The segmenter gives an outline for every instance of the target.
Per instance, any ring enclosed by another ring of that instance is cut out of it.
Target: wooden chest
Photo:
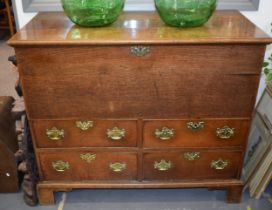
[[[9,41],[10,45],[15,47],[26,105],[27,113],[31,127],[40,176],[38,191],[41,204],[50,204],[54,202],[53,192],[70,190],[76,188],[177,188],[202,187],[227,189],[227,202],[240,202],[242,184],[240,177],[247,137],[253,111],[266,44],[272,40],[236,11],[217,11],[210,21],[201,27],[188,29],[166,27],[155,12],[135,12],[125,13],[111,26],[99,28],[82,28],[74,25],[61,13],[41,13]]]

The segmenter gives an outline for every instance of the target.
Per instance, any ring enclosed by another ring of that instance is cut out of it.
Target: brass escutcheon
[[[121,172],[125,170],[126,168],[126,163],[116,162],[114,163],[110,163],[109,168],[114,172]]]
[[[106,133],[108,138],[112,139],[113,140],[120,140],[126,136],[126,132],[124,128],[112,127],[114,128],[107,129],[107,132]]]
[[[83,131],[87,131],[88,130],[94,126],[94,122],[92,121],[76,121],[76,127]]]
[[[186,160],[191,161],[195,160],[200,158],[200,152],[185,152],[184,155],[183,155]]]
[[[54,140],[60,140],[64,138],[64,129],[59,129],[55,127],[50,128],[52,129],[46,129],[46,134],[49,139]]]
[[[187,128],[192,130],[194,132],[198,131],[204,128],[205,123],[203,122],[188,122],[187,124]]]
[[[175,134],[175,130],[173,128],[163,127],[159,129],[156,129],[154,133],[156,137],[162,140],[168,140],[172,138],[172,136],[173,138]]]
[[[134,46],[130,47],[130,52],[135,55],[139,57],[140,57],[144,56],[150,52],[150,47],[146,46]]]
[[[212,168],[216,170],[222,170],[226,168],[229,164],[229,161],[228,160],[224,160],[220,158],[221,159],[216,160],[212,160],[211,165],[210,164],[211,168]]]
[[[222,128],[217,128],[216,133],[217,136],[222,139],[229,139],[233,136],[235,132],[235,128],[230,128],[229,126],[225,126]]]
[[[52,162],[52,166],[56,171],[60,172],[63,172],[68,169],[70,168],[70,167],[69,163],[61,160],[56,160],[58,161],[54,161]]]
[[[88,163],[90,163],[96,159],[96,154],[86,153],[82,154],[80,154],[80,158]]]
[[[167,171],[172,167],[172,163],[171,161],[167,161],[163,159],[159,161],[155,161],[154,164],[154,169],[156,169],[160,171]]]

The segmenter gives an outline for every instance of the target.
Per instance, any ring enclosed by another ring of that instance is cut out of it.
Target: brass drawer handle
[[[167,171],[172,168],[172,163],[171,161],[167,161],[163,159],[159,161],[155,161],[154,164],[154,169],[156,169],[160,171]]]
[[[185,152],[184,154],[184,158],[189,161],[192,161],[200,158],[200,152]]]
[[[96,159],[96,154],[86,153],[82,154],[80,154],[81,161],[82,160],[83,160],[87,162],[88,163],[90,163]]]
[[[60,172],[63,172],[68,169],[70,168],[70,167],[69,163],[61,160],[56,160],[58,161],[54,161],[52,162],[52,166],[56,171]]]
[[[236,128],[230,128],[229,126],[225,126],[222,128],[217,128],[216,133],[217,137],[221,138],[222,139],[230,139],[233,135],[234,137],[235,129]]]
[[[120,140],[126,136],[126,130],[122,128],[114,127],[113,128],[107,129],[107,137],[113,140]]]
[[[168,140],[174,137],[175,135],[175,130],[173,128],[163,127],[159,129],[156,129],[155,132],[155,136],[160,139],[163,140]]]
[[[187,124],[187,128],[192,130],[194,132],[198,131],[204,128],[205,123],[203,122],[188,122]]]
[[[126,163],[116,162],[114,163],[110,163],[109,168],[114,172],[118,172],[116,173],[124,171],[126,168]]]
[[[221,159],[216,160],[212,160],[211,165],[210,163],[211,168],[215,169],[216,170],[222,170],[226,168],[229,164],[229,161],[228,160],[224,160],[220,158]]]
[[[134,46],[130,47],[130,52],[135,55],[139,57],[140,57],[144,56],[150,52],[150,47],[146,46]]]
[[[64,129],[59,129],[55,127],[50,128],[52,129],[46,129],[46,134],[49,139],[54,140],[60,140],[64,138]]]
[[[94,122],[92,121],[76,121],[76,123],[75,123],[77,128],[78,128],[83,131],[87,131],[88,130],[94,126]]]

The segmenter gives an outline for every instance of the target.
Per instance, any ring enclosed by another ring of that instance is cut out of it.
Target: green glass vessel
[[[162,20],[168,25],[178,27],[194,27],[199,26],[203,24],[208,21],[208,20],[211,16],[216,8],[217,0],[155,0],[155,2],[156,8]]]
[[[64,11],[69,18],[75,23],[81,26],[90,27],[96,27],[108,25],[112,23],[116,20],[123,9],[125,0],[61,0]]]

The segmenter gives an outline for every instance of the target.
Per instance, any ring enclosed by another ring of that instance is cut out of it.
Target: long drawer
[[[96,120],[92,121],[88,120],[83,121],[81,120],[38,120],[36,121],[31,121],[33,127],[33,131],[37,147],[51,148],[70,147],[135,147],[137,144],[137,126],[136,121],[132,120]]]
[[[181,119],[183,120],[146,120],[144,123],[143,134],[144,144],[143,142],[144,147],[149,148],[164,147],[213,147],[236,146],[244,146],[246,142],[250,123],[249,119],[215,119],[187,120]]]
[[[137,177],[137,153],[129,152],[102,152],[82,150],[71,150],[60,150],[53,152],[38,152],[39,162],[40,160],[41,178],[43,180],[72,180],[76,181],[83,180],[135,180]]]
[[[184,150],[176,151],[162,150],[155,152],[146,152],[143,159],[144,163],[144,180],[179,180],[212,179],[225,179],[238,178],[239,173],[239,169],[242,163],[242,153],[238,151],[217,150]]]

